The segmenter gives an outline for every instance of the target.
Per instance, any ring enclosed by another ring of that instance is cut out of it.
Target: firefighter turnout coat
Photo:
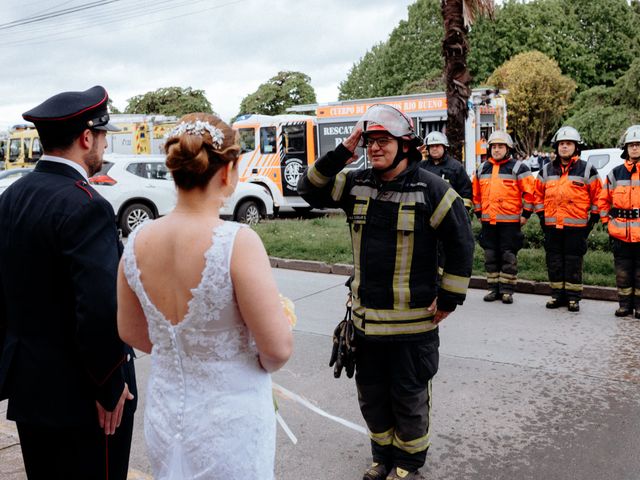
[[[596,219],[599,212],[598,201],[602,186],[597,170],[594,166],[574,156],[566,166],[562,165],[559,158],[543,167],[536,180],[535,197],[535,210],[542,220],[544,217],[544,226],[560,229],[567,227],[587,227],[591,216]]]
[[[473,206],[476,216],[484,223],[494,225],[498,223],[519,223],[521,216],[529,218],[533,210],[533,203],[534,179],[528,166],[521,161],[515,160],[510,156],[502,160],[498,161],[491,157],[480,165],[474,175],[472,183],[473,189]]]
[[[602,222],[608,226],[609,236],[624,242],[640,242],[640,166],[628,160],[623,164],[613,169],[607,176],[599,198],[598,205]]]
[[[440,311],[453,311],[465,298],[471,272],[474,243],[467,213],[461,198],[446,182],[419,167],[417,163],[410,164],[405,171],[391,181],[383,182],[374,170],[342,170],[352,153],[340,144],[336,149],[319,159],[299,180],[298,192],[312,207],[339,207],[345,211],[350,228],[354,259],[354,276],[352,284],[354,323],[359,334],[369,338],[388,339],[415,338],[436,328],[432,321],[433,313],[426,311],[436,297]],[[437,259],[436,246],[439,239],[444,245],[446,257],[441,285],[437,285]]]
[[[437,164],[429,158],[419,163],[421,167],[450,183],[453,188],[460,196],[463,200],[465,207],[471,209],[472,205],[472,188],[471,181],[461,162],[450,156],[446,151],[441,161]]]

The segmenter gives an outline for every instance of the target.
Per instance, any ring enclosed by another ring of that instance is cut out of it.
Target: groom
[[[115,129],[109,122],[107,93],[103,87],[97,86],[83,92],[66,92],[53,96],[22,116],[35,124],[45,153],[33,172],[14,183],[0,197],[0,374],[0,400],[8,398],[7,418],[16,422],[28,479],[126,479],[135,407],[136,386],[132,350],[119,339],[116,324],[116,274],[121,249],[112,208],[88,183],[88,178],[100,170],[106,144],[106,131]]]

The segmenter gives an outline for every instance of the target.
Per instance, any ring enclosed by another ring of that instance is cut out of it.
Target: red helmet
[[[356,128],[361,128],[364,134],[380,131],[387,132],[393,136],[407,140],[412,140],[417,138],[414,128],[412,119],[407,116],[402,112],[392,106],[384,104],[376,104],[371,106],[356,124]]]

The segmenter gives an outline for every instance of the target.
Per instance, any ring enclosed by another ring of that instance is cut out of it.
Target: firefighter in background
[[[523,243],[522,225],[526,224],[533,211],[533,201],[534,179],[528,166],[521,161],[516,161],[512,156],[514,144],[509,134],[502,131],[494,131],[488,139],[490,158],[478,167],[473,179],[473,207],[476,215],[481,221],[480,245],[484,249],[486,270],[489,293],[484,296],[484,300],[489,302],[501,299],[504,304],[513,304],[513,294],[517,278],[517,254]]]
[[[588,235],[599,218],[598,199],[602,186],[597,170],[594,166],[580,159],[580,149],[582,142],[579,132],[573,127],[563,126],[554,135],[552,142],[557,158],[543,167],[536,180],[535,198],[536,210],[544,232],[547,269],[553,297],[547,302],[546,307],[552,309],[567,305],[569,311],[578,312],[582,289],[583,258],[586,252]]]
[[[300,177],[297,191],[313,207],[337,207],[345,210],[350,228],[354,260],[354,275],[350,287],[353,300],[353,318],[356,331],[356,382],[360,407],[370,433],[373,463],[364,473],[363,480],[407,480],[417,478],[416,472],[425,462],[430,440],[431,379],[438,370],[439,344],[438,324],[464,301],[471,271],[473,252],[473,239],[468,215],[459,196],[445,181],[419,168],[421,155],[417,147],[422,143],[415,133],[410,119],[393,107],[381,104],[370,107],[344,142],[321,158]],[[372,168],[353,170],[343,169],[352,160],[361,136]],[[436,243],[442,241],[447,256],[441,282],[437,285],[437,262]]]
[[[425,142],[427,158],[419,164],[424,169],[431,172],[447,181],[460,196],[463,200],[464,206],[471,210],[472,188],[471,181],[461,162],[450,155],[448,151],[449,145],[447,137],[442,133],[434,130],[427,135]]]
[[[635,318],[640,318],[640,167],[637,163],[640,159],[640,125],[635,125],[628,128],[623,138],[624,143],[622,156],[625,160],[624,164],[616,167],[608,174],[600,196],[598,205],[602,222],[607,225],[612,245],[616,275],[616,283],[619,300],[619,307],[615,312],[615,316],[622,317],[630,315],[635,311]]]

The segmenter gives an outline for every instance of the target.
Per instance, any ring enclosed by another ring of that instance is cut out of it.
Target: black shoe
[[[494,291],[491,291],[483,297],[483,300],[487,302],[492,302],[498,300],[499,296],[498,292]]]
[[[562,306],[568,305],[567,304],[566,299],[562,298],[552,297],[546,304],[546,308],[551,309],[556,309]]]
[[[640,310],[636,310],[635,313],[635,315],[634,315],[636,319],[640,319]]]
[[[377,462],[373,462],[371,466],[364,472],[363,480],[386,480],[387,476],[389,472],[388,468],[384,465]]]
[[[579,305],[579,301],[574,300],[570,300],[568,303],[568,311],[573,312],[579,312],[580,308]]]
[[[512,304],[513,302],[513,295],[509,293],[503,293],[501,297],[501,299],[502,303],[507,304]]]
[[[619,307],[614,313],[616,317],[625,317],[631,315],[633,311],[632,310],[631,308],[623,307]],[[639,316],[640,312],[636,311],[636,318],[640,318]]]

